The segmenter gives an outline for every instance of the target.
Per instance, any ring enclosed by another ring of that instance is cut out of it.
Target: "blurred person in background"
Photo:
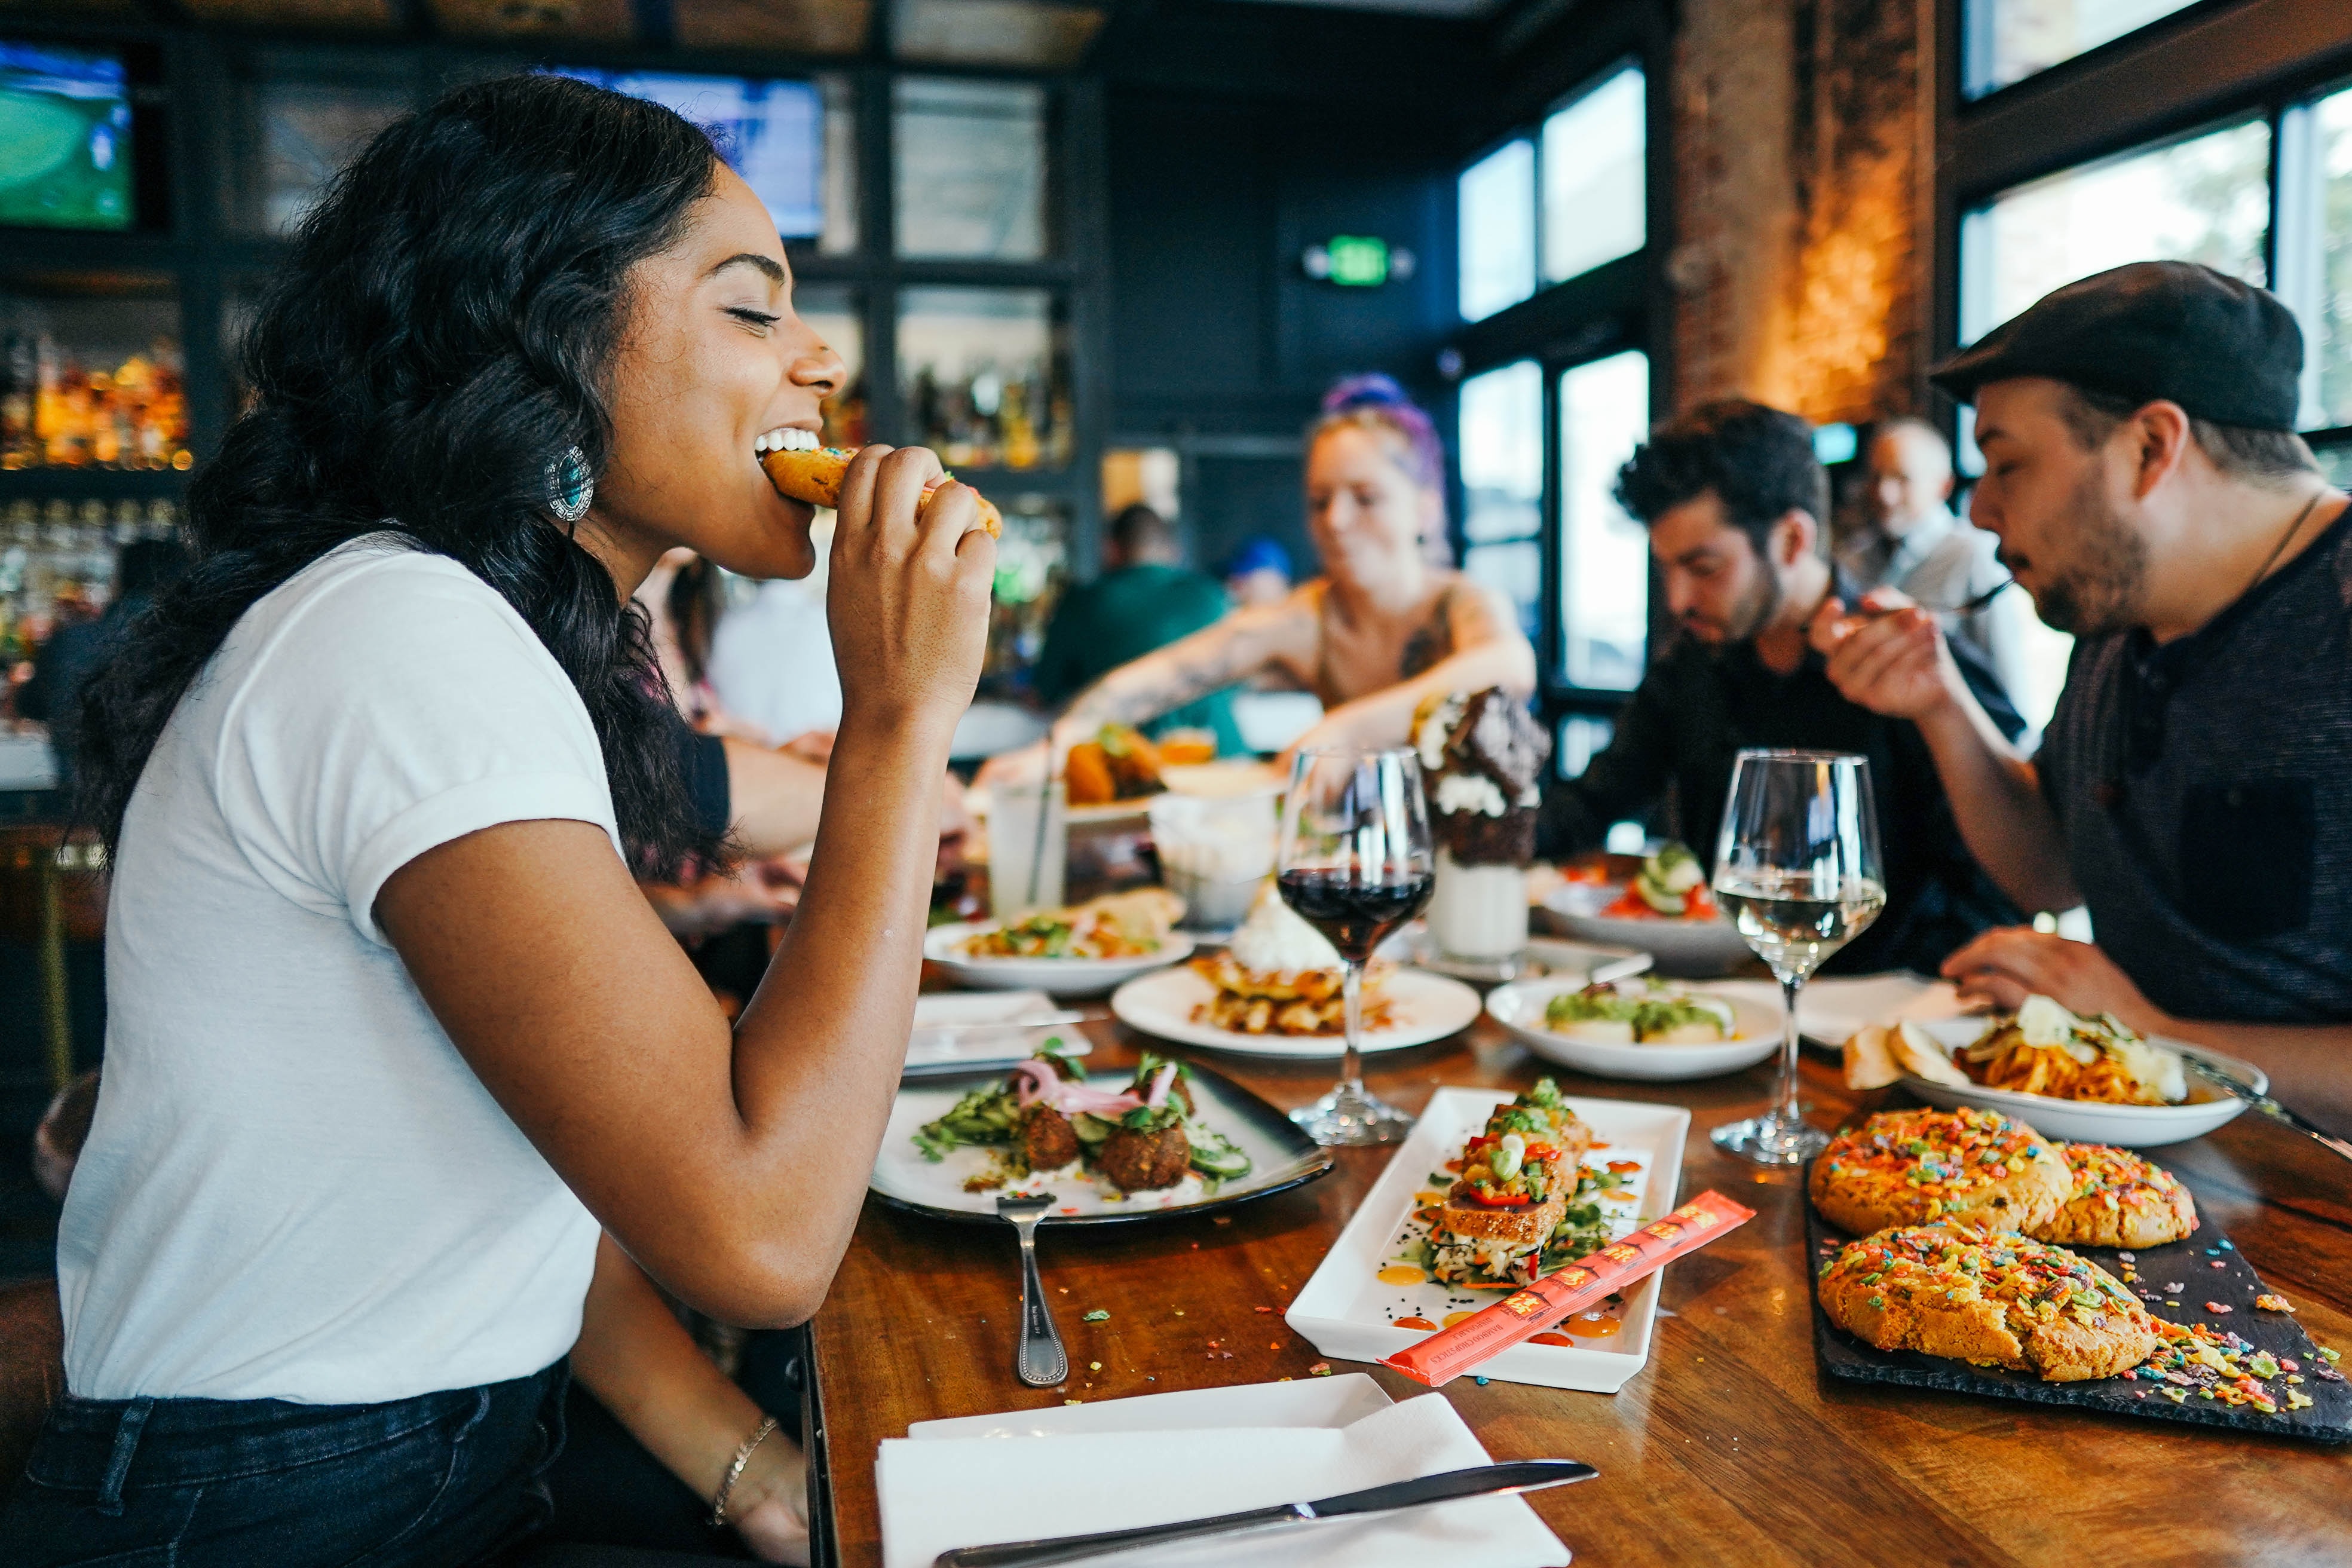
[[[826,624],[826,569],[823,561],[808,579],[762,582],[748,603],[730,607],[718,622],[709,647],[708,677],[717,699],[735,719],[798,753],[822,763],[842,710],[842,689]],[[814,537],[829,538],[828,514],[820,513]]]
[[[1137,503],[1121,510],[1105,531],[1101,573],[1092,581],[1067,590],[1054,611],[1033,676],[1037,694],[1056,708],[1109,671],[1221,620],[1230,608],[1225,592],[1216,580],[1187,566],[1174,525],[1148,505]],[[1219,754],[1233,755],[1246,750],[1233,717],[1230,692],[1218,690],[1168,710],[1142,728],[1154,736],[1179,727],[1213,731]]]
[[[1996,560],[1997,540],[1953,513],[1949,504],[1957,482],[1951,450],[1941,433],[1923,420],[1905,416],[1880,423],[1866,453],[1865,509],[1870,524],[1838,550],[1838,563],[1853,585],[1864,590],[1883,587],[1897,591],[1917,605],[1940,611],[1947,634],[1979,655],[2012,699],[2029,688],[2025,649],[2025,597],[2021,592],[2003,593],[1966,616],[1952,612],[2009,580],[2009,572]]]
[[[2025,910],[2088,909],[2095,944],[2020,927],[1989,931],[1946,960],[1943,973],[2003,1009],[2038,993],[2081,1015],[2109,1014],[2140,1033],[2211,1045],[2260,1064],[2283,1099],[2340,1131],[2352,1131],[2352,510],[2297,433],[2305,341],[2293,312],[2271,293],[2193,262],[2144,262],[2116,268],[2056,290],[1930,374],[1937,386],[1977,407],[1976,436],[1988,463],[1971,506],[2047,624],[2077,638],[2066,684],[2037,753],[2024,757],[1984,717],[1936,619],[1890,595],[1864,600],[1864,616],[1826,615],[1814,629],[1832,677],[1853,700],[1914,722],[1927,740],[1972,849]]]
[[[121,640],[127,628],[186,567],[186,552],[174,539],[147,539],[125,543],[119,555],[113,599],[95,619],[59,623],[34,655],[31,676],[16,689],[16,704],[18,717],[47,722],[61,789],[71,789],[74,775],[75,728],[81,691],[89,675]]]
[[[1308,523],[1324,572],[1276,603],[1236,609],[1212,626],[1114,670],[1077,695],[1044,743],[991,759],[982,779],[1035,779],[1071,748],[1109,723],[1143,725],[1189,702],[1273,671],[1319,698],[1326,713],[1293,747],[1403,745],[1416,705],[1426,696],[1500,686],[1524,696],[1535,689],[1535,658],[1511,606],[1457,571],[1431,564],[1428,542],[1445,528],[1444,450],[1431,421],[1393,380],[1378,374],[1349,378],[1331,389],[1308,436],[1306,484]]]
[[[1749,746],[1856,752],[1868,760],[1880,831],[1887,900],[1880,919],[1829,962],[1831,969],[1856,973],[1901,968],[1931,973],[1948,952],[1980,931],[2017,919],[2017,911],[1968,854],[1927,746],[1911,724],[1884,718],[1840,695],[1807,639],[1807,626],[1833,596],[1838,575],[1821,547],[1828,484],[1804,419],[1740,399],[1706,405],[1656,430],[1620,471],[1615,496],[1628,513],[1643,521],[1681,637],[1652,666],[1615,723],[1611,742],[1575,781],[1548,780],[1538,824],[1538,854],[1558,861],[1601,847],[1612,823],[1672,804],[1669,828],[1706,860],[1713,857],[1736,753]],[[2022,726],[1989,669],[1964,652],[1969,688],[2011,735]]]
[[[1267,535],[1255,535],[1245,541],[1229,559],[1223,569],[1226,595],[1234,608],[1245,608],[1279,603],[1288,595],[1293,586],[1293,564],[1288,551],[1276,540]]]

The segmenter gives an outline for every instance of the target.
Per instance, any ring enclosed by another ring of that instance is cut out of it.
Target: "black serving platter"
[[[1048,1212],[1040,1226],[1088,1228],[1191,1218],[1221,1212],[1319,1180],[1337,1167],[1335,1159],[1271,1103],[1213,1068],[1186,1057],[1183,1063],[1205,1121],[1232,1138],[1245,1132],[1275,1159],[1258,1158],[1251,1174],[1223,1183],[1215,1194],[1173,1206],[1141,1206],[1070,1215]],[[954,1222],[1000,1226],[1004,1223],[994,1208],[994,1192],[955,1195],[961,1204],[926,1201],[905,1191],[907,1174],[919,1169],[903,1151],[907,1129],[896,1111],[869,1183],[869,1192],[880,1202],[906,1212]],[[1008,1076],[1002,1068],[904,1082],[898,1095],[902,1107],[912,1094],[942,1110],[961,1093]]]
[[[2129,1285],[2160,1320],[2235,1333],[2252,1348],[2297,1363],[2305,1382],[2293,1387],[2314,1401],[2310,1406],[2269,1415],[2257,1407],[2195,1394],[2177,1403],[2159,1392],[2167,1384],[2148,1377],[2047,1383],[2032,1375],[1909,1352],[1886,1352],[1872,1347],[1832,1324],[1813,1294],[1813,1326],[1817,1364],[1826,1375],[1846,1381],[1909,1386],[2099,1411],[2111,1415],[2203,1425],[2332,1444],[2352,1441],[2352,1383],[2317,1354],[2312,1341],[2293,1316],[2255,1309],[2254,1299],[2269,1289],[2219,1228],[2206,1221],[2188,1240],[2155,1247],[2123,1249],[2078,1246],[2069,1247],[2122,1280],[2126,1268],[2118,1251],[2130,1249],[2137,1279]],[[1828,1223],[1807,1203],[1808,1273],[1816,1284],[1823,1265],[1852,1238]],[[2226,1314],[2210,1311],[2208,1301],[2231,1308]],[[2275,1394],[2285,1385],[2275,1378],[2265,1385]],[[2158,1305],[2166,1299],[2182,1303],[2177,1310]]]

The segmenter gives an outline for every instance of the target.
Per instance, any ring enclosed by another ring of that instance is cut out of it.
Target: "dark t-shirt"
[[[1111,572],[1067,591],[1053,617],[1033,676],[1040,697],[1058,706],[1108,672],[1221,619],[1229,607],[1223,585],[1202,573],[1167,564],[1143,563]],[[1220,691],[1181,707],[1144,726],[1153,735],[1178,727],[1207,728],[1216,732],[1221,754],[1238,754],[1247,750],[1232,715],[1230,692]]]
[[[1823,749],[1866,757],[1881,837],[1887,904],[1878,921],[1824,966],[1832,972],[1864,973],[1900,968],[1932,973],[1949,952],[1987,927],[2016,922],[2021,915],[1974,861],[1961,838],[1928,750],[1912,723],[1874,714],[1846,700],[1828,679],[1822,658],[1810,651],[1797,669],[1784,677],[1765,667],[1748,642],[1718,650],[1685,637],[1651,669],[1616,721],[1611,743],[1575,781],[1548,782],[1538,829],[1538,853],[1559,859],[1598,847],[1612,822],[1671,805],[1659,826],[1712,863],[1736,753],[1748,747]],[[1972,691],[2005,733],[2014,738],[2023,724],[1990,671],[1977,657],[1955,644],[1954,654]]]
[[[2352,1022],[2352,511],[2301,553],[2198,633],[2160,647],[2139,630],[2079,643],[2038,760],[2042,787],[2057,818],[2100,946],[2159,1008],[2189,1018],[2306,1024]]]

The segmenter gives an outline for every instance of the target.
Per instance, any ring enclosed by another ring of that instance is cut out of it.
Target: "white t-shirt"
[[[250,607],[176,707],[131,796],[115,863],[107,938],[108,1026],[102,1091],[63,1212],[58,1248],[68,1386],[75,1394],[373,1403],[530,1374],[566,1353],[577,1338],[598,1225],[486,1090],[438,1025],[373,918],[377,891],[397,868],[433,847],[503,821],[566,818],[617,831],[600,747],[583,703],[553,658],[507,602],[461,566],[381,533],[338,548]]]
[[[717,622],[708,679],[728,713],[760,725],[780,744],[811,731],[837,730],[844,702],[828,626],[824,583],[815,579],[763,583],[750,605],[731,609]]]

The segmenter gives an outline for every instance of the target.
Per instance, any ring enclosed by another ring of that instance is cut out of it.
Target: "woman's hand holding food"
[[[945,485],[924,505],[923,489],[941,472],[936,458],[927,449],[871,446],[859,452],[844,479],[831,557],[826,606],[844,691],[844,730],[861,722],[893,730],[950,731],[971,701],[984,655],[996,544],[982,527],[977,495],[961,484]]]
[[[2081,1017],[2109,1014],[2140,1035],[2172,1033],[2172,1020],[2147,999],[2134,982],[2099,947],[2023,926],[1987,930],[1946,958],[1940,973],[1958,985],[1965,998],[1984,1000],[2001,1012],[2013,1012],[2029,995],[2045,995]]]

